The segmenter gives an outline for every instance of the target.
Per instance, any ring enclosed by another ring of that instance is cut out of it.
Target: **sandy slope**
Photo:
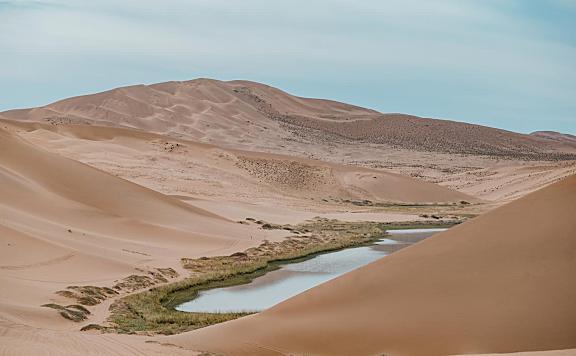
[[[576,284],[573,279],[576,268],[576,175],[399,252],[306,292],[257,315],[170,338],[171,342],[195,349],[206,349],[233,355],[319,354],[330,355],[434,355],[552,350],[576,348]]]
[[[275,235],[233,222],[202,209],[196,208],[175,199],[113,176],[85,165],[39,149],[8,132],[0,130],[0,242],[0,279],[2,287],[0,291],[1,318],[33,325],[72,327],[52,310],[39,306],[58,299],[53,293],[70,285],[110,285],[114,280],[136,273],[134,268],[171,267],[180,270],[179,259],[185,256],[197,256],[231,252],[257,244],[260,239]]]

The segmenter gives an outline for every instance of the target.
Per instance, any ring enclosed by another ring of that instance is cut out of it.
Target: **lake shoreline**
[[[106,326],[90,324],[84,330],[100,330],[104,332],[139,334],[174,334],[192,330],[253,314],[252,312],[214,313],[200,313],[179,311],[174,308],[186,301],[190,301],[202,291],[250,283],[255,279],[279,268],[283,265],[313,258],[319,255],[357,247],[367,246],[387,236],[389,230],[403,229],[446,228],[456,225],[460,221],[438,222],[377,223],[373,222],[344,222],[325,219],[320,219],[310,222],[293,226],[271,226],[280,229],[291,229],[296,235],[275,243],[266,241],[260,246],[226,256],[220,256],[192,259],[182,258],[182,264],[191,272],[191,276],[177,282],[161,285],[142,292],[128,295],[116,301],[110,308],[111,313]],[[262,222],[263,228],[270,228],[271,225]]]
[[[212,288],[201,289],[193,293],[182,292],[181,296],[168,306],[183,312],[208,313],[261,312],[283,301],[325,282],[385,257],[392,253],[430,237],[434,234],[447,229],[431,228],[433,229],[406,229],[398,230],[392,229],[386,230],[386,236],[362,245],[322,252],[286,261],[272,261],[266,269],[247,277],[244,283]]]

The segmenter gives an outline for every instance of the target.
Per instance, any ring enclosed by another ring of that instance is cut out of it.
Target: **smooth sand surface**
[[[576,175],[564,180],[408,248],[299,295],[260,314],[169,338],[170,342],[194,349],[209,350],[230,355],[272,355],[281,354],[304,355],[436,355],[556,350],[574,348],[576,344],[576,283],[574,277],[576,270]]]

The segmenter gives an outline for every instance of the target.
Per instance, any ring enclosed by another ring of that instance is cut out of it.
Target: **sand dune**
[[[171,342],[190,348],[215,351],[230,355],[312,354],[317,355],[435,355],[555,350],[575,348],[576,344],[576,285],[574,281],[576,241],[574,237],[576,232],[576,175],[481,216],[469,222],[308,291],[257,315],[170,338]]]
[[[5,130],[0,130],[0,241],[0,279],[3,287],[0,292],[1,318],[38,325],[63,325],[67,321],[57,317],[54,311],[39,306],[57,299],[53,293],[70,285],[96,284],[107,285],[120,278],[136,273],[135,268],[170,267],[180,270],[179,259],[185,255],[196,256],[224,253],[256,244],[262,238],[271,234],[235,223],[205,210],[193,207],[178,200],[118,178],[88,166],[39,149]]]
[[[257,108],[254,97],[246,93],[245,82],[225,82],[207,79],[199,79],[183,82],[170,82],[151,85],[139,85],[115,89],[100,93],[67,99],[39,108],[8,111],[0,114],[3,118],[31,121],[42,121],[57,125],[64,123],[80,123],[119,127],[137,128],[150,132],[160,133],[228,146],[245,147],[256,146],[266,142],[282,142],[288,135],[278,123],[271,120]],[[300,99],[264,85],[255,84],[269,98],[276,98],[279,108],[283,110],[297,110],[308,114],[351,112],[371,112],[371,111],[334,102],[336,108],[332,110],[328,101]]]
[[[452,121],[432,119],[400,114],[383,114],[376,111],[334,101],[296,97],[280,90],[263,84],[247,81],[222,81],[206,79],[197,79],[189,81],[130,86],[111,90],[105,92],[62,100],[39,108],[12,110],[0,113],[0,117],[18,120],[46,121],[56,125],[64,123],[84,123],[110,126],[139,128],[147,131],[200,140],[229,147],[246,148],[261,146],[278,151],[283,143],[301,137],[327,142],[344,140],[350,143],[383,144],[396,148],[425,151],[538,159],[576,159],[575,147],[556,140],[543,140],[532,136],[476,125]]]

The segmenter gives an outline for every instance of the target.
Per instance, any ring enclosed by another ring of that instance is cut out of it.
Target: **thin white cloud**
[[[81,71],[83,66],[90,62],[92,74],[105,78],[115,72],[126,71],[127,63],[133,63],[132,67],[174,73],[220,73],[224,76],[232,75],[271,78],[279,82],[296,78],[313,80],[372,81],[376,80],[401,87],[403,78],[425,78],[418,85],[432,88],[430,81],[441,81],[451,88],[466,85],[505,95],[518,94],[516,98],[501,98],[510,101],[539,97],[567,101],[576,91],[576,50],[574,44],[547,40],[533,24],[511,11],[518,2],[440,0],[436,1],[398,0],[342,0],[275,2],[256,0],[237,2],[218,0],[174,0],[166,1],[140,0],[112,1],[53,0],[35,1],[0,1],[0,77],[16,81],[20,78],[32,78],[36,81],[66,75],[60,71]],[[561,6],[571,6],[569,2],[550,0]],[[457,93],[433,93],[429,95],[464,95]],[[110,86],[118,83],[111,79]]]

